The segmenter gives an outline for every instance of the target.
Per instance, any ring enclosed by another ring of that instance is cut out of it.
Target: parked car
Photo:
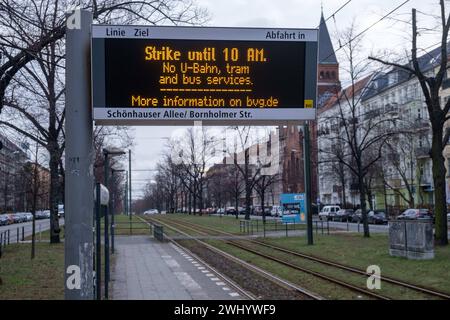
[[[357,223],[362,221],[362,211],[361,209],[357,209],[349,218],[349,221],[352,222]]]
[[[27,212],[26,214],[25,212],[26,221],[28,222],[33,220],[33,214],[29,212]]]
[[[406,209],[402,214],[397,217],[397,219],[402,220],[432,220],[433,216],[432,215],[428,209]]]
[[[322,220],[332,220],[335,216],[337,212],[341,209],[339,206],[326,206],[320,211],[319,216],[319,218]]]
[[[226,210],[226,214],[228,215],[230,214],[235,215],[236,213],[236,209],[233,207],[227,207]]]
[[[44,211],[40,210],[38,210],[37,212],[36,210],[35,216],[36,220],[38,220],[46,218],[44,214]]]
[[[58,217],[64,217],[64,206],[63,204],[59,204],[58,207]]]
[[[8,217],[9,221],[9,224],[11,224],[15,223],[14,214],[4,214]]]
[[[343,222],[349,220],[351,216],[354,212],[354,210],[352,209],[342,209],[338,211],[337,210],[335,217],[334,215],[333,220],[339,221]]]
[[[157,214],[160,212],[156,209],[150,209],[148,210],[147,210],[142,214],[147,215]]]
[[[8,216],[5,214],[1,214],[0,217],[0,226],[7,225],[11,224],[10,223],[10,221],[9,216]]]
[[[450,213],[447,213],[447,220],[450,221]]]
[[[246,209],[242,207],[238,207],[238,210],[239,214],[245,214],[246,213]]]
[[[226,212],[225,208],[220,208],[215,212],[218,214],[225,214]]]
[[[16,214],[12,214],[12,216],[14,223],[21,223],[26,221],[26,216],[24,214],[20,213],[14,213]]]
[[[277,205],[276,205],[272,207],[271,212],[271,216],[275,216],[277,217],[282,215],[282,210],[281,206]]]
[[[388,222],[388,220],[385,213],[381,211],[370,211],[368,214],[368,223],[373,224],[387,224]]]

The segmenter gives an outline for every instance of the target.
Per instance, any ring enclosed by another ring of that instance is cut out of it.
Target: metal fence
[[[253,235],[255,232],[258,233],[262,232],[265,237],[267,231],[284,231],[287,237],[289,235],[289,231],[300,230],[304,229],[305,223],[298,223],[293,220],[290,222],[283,222],[279,220],[266,220],[265,223],[261,220],[240,220],[240,233],[248,234],[249,235]]]
[[[0,232],[0,259],[4,253],[4,250],[8,245],[25,241],[25,238],[32,235],[32,225],[27,225],[25,226],[18,226],[15,228],[10,228],[6,230]],[[36,236],[36,240],[40,242],[42,239],[42,232],[43,232],[41,224],[37,224],[35,230]]]

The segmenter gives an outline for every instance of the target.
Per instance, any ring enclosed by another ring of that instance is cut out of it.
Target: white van
[[[341,209],[339,206],[325,206],[319,213],[319,218],[322,220],[332,220],[335,216],[337,212]]]

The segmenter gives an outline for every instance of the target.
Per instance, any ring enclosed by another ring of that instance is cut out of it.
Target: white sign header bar
[[[264,28],[236,28],[214,27],[197,27],[147,26],[129,26],[107,25],[92,25],[92,38],[112,38],[135,39],[162,39],[195,40],[209,40],[266,41],[283,41],[306,42],[314,42],[318,41],[318,29],[294,29]]]

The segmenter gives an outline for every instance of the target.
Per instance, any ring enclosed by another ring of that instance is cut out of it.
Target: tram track
[[[355,286],[344,281],[330,277],[321,273],[295,265],[288,261],[261,252],[252,248],[248,247],[239,242],[245,242],[274,250],[285,254],[317,263],[333,268],[364,276],[372,276],[364,270],[343,264],[330,260],[302,253],[278,246],[270,244],[254,239],[240,239],[236,241],[225,240],[223,241],[243,250],[287,266],[323,279],[359,292],[377,299],[389,300],[389,298]],[[420,293],[428,295],[434,298],[445,299],[450,299],[450,294],[448,293],[410,283],[392,277],[380,276],[380,280],[394,285]],[[191,228],[192,231],[201,233],[205,236],[210,235],[212,231],[216,235],[229,236],[236,236],[231,233],[204,226],[200,226],[183,220],[183,226]],[[169,221],[172,223],[177,223],[179,222]]]

